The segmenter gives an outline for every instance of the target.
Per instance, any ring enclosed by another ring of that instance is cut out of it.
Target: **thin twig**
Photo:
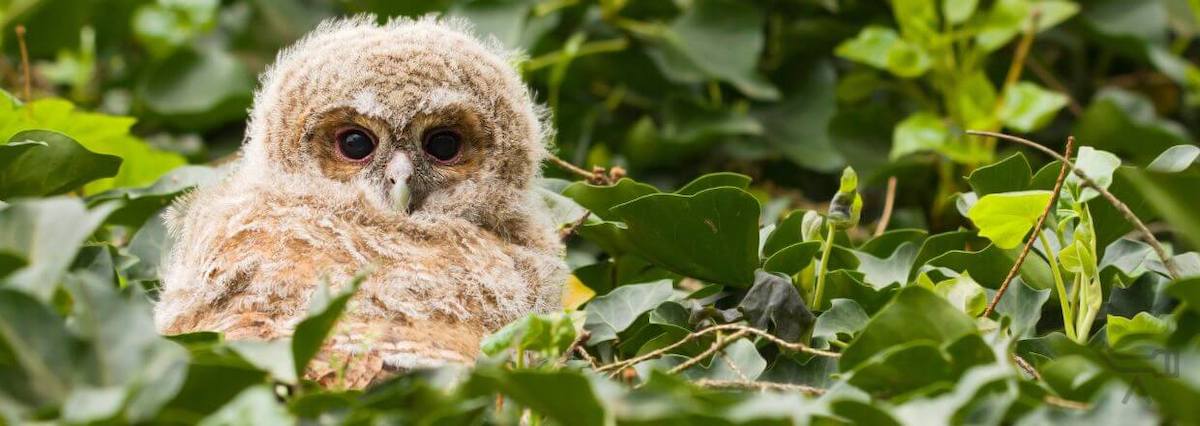
[[[1048,404],[1062,408],[1077,410],[1087,410],[1091,407],[1089,404],[1077,401],[1070,400],[1051,395],[1046,395],[1042,400]]]
[[[827,390],[806,385],[769,382],[753,381],[701,379],[692,383],[699,386],[708,388],[758,390],[763,391],[767,390],[800,392],[809,395],[816,396],[823,395]]]
[[[590,338],[591,334],[589,331],[585,330],[578,334],[576,338],[567,349],[562,354],[558,361],[556,362],[556,366],[562,366],[570,359],[571,355],[576,349],[581,347]],[[585,355],[586,351],[584,351]]]
[[[1027,361],[1015,353],[1010,355],[1014,363],[1033,378],[1034,380],[1038,381],[1042,381],[1042,378],[1039,372]]]
[[[885,198],[885,202],[883,212],[874,232],[874,236],[878,236],[884,233],[890,221],[893,211],[897,187],[898,182],[896,176],[890,176],[887,182],[887,190]]]
[[[719,334],[712,345],[708,349],[676,366],[669,370],[667,374],[677,374],[684,371],[719,351],[732,342],[746,335],[748,331],[740,330],[726,337]]]
[[[966,133],[971,135],[993,137],[1024,145],[1038,150],[1045,153],[1069,166],[1074,174],[1079,177],[1083,185],[1096,191],[1120,212],[1127,221],[1132,224],[1155,251],[1166,267],[1173,280],[1183,277],[1178,267],[1155,236],[1139,218],[1134,214],[1130,208],[1106,189],[1102,187],[1060,154],[1030,140],[1006,134],[996,132],[967,130]]]
[[[596,179],[596,176],[591,172],[581,168],[554,155],[549,155],[548,160],[557,166],[567,171],[575,174],[589,181]]]
[[[590,211],[586,211],[580,218],[573,222],[569,225],[560,230],[560,240],[565,240],[573,234],[577,229],[579,227],[586,222],[586,220],[590,217],[591,213]]]
[[[762,337],[783,348],[796,352],[801,352],[823,357],[839,358],[842,354],[813,348],[805,344],[788,342],[767,332],[751,327],[739,324],[720,324],[691,333],[678,341],[672,344],[651,352],[629,359],[600,366],[596,371],[600,372],[611,371],[618,372],[628,367],[644,361],[660,357],[679,347],[710,333],[727,330],[742,331]]]
[[[16,25],[15,30],[18,41],[21,58],[21,62],[24,79],[24,101],[29,103],[32,99],[32,95],[31,70],[25,35],[27,31],[23,25]]]
[[[1025,244],[1012,267],[983,313],[983,317],[988,317],[993,312],[1012,281],[1019,271],[1023,263],[1039,236],[1044,223],[1056,204],[1070,164],[1064,162],[1061,166],[1048,202],[1033,228],[1029,238]],[[1071,155],[1075,142],[1074,136],[1069,136],[1064,151],[1063,157],[1068,159]],[[1052,253],[1047,253],[1046,256],[1052,256]]]

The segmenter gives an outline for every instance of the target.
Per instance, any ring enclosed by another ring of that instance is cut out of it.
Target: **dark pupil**
[[[370,155],[374,148],[374,144],[370,137],[360,131],[349,131],[342,135],[339,141],[339,148],[346,157],[355,160],[360,160]]]
[[[458,154],[460,147],[460,141],[458,135],[452,132],[446,131],[441,131],[430,136],[424,148],[426,152],[435,158],[441,161],[448,161],[454,158]]]

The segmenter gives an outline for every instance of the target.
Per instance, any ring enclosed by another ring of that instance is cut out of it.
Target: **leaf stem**
[[[812,309],[816,311],[820,310],[825,284],[828,260],[831,252],[836,229],[830,222],[828,225],[829,230],[822,249],[822,255],[817,273],[817,280],[812,301]]]
[[[1066,289],[1064,280],[1055,255],[1046,239],[1042,230],[1038,230],[1038,238],[1041,242],[1042,248],[1050,266],[1055,283],[1062,312],[1065,332],[1070,339],[1075,340],[1075,331],[1073,321],[1074,316],[1072,308],[1072,303],[1068,296]]]

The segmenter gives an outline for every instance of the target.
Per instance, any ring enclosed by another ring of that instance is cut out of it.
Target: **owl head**
[[[306,185],[320,184],[328,191],[354,192],[375,209],[400,215],[454,215],[506,235],[521,234],[513,230],[528,219],[530,188],[547,150],[541,110],[513,67],[514,56],[471,35],[464,23],[428,17],[416,20],[401,19],[378,25],[373,15],[324,22],[312,33],[280,53],[274,64],[262,76],[247,131],[241,170],[286,185],[288,179],[305,180]]]

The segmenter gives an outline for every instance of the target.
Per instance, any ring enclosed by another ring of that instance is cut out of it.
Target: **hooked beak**
[[[413,166],[407,155],[403,152],[396,152],[389,160],[385,168],[385,176],[388,182],[387,196],[392,208],[397,211],[408,211],[411,199],[411,192],[410,181],[413,171]]]

